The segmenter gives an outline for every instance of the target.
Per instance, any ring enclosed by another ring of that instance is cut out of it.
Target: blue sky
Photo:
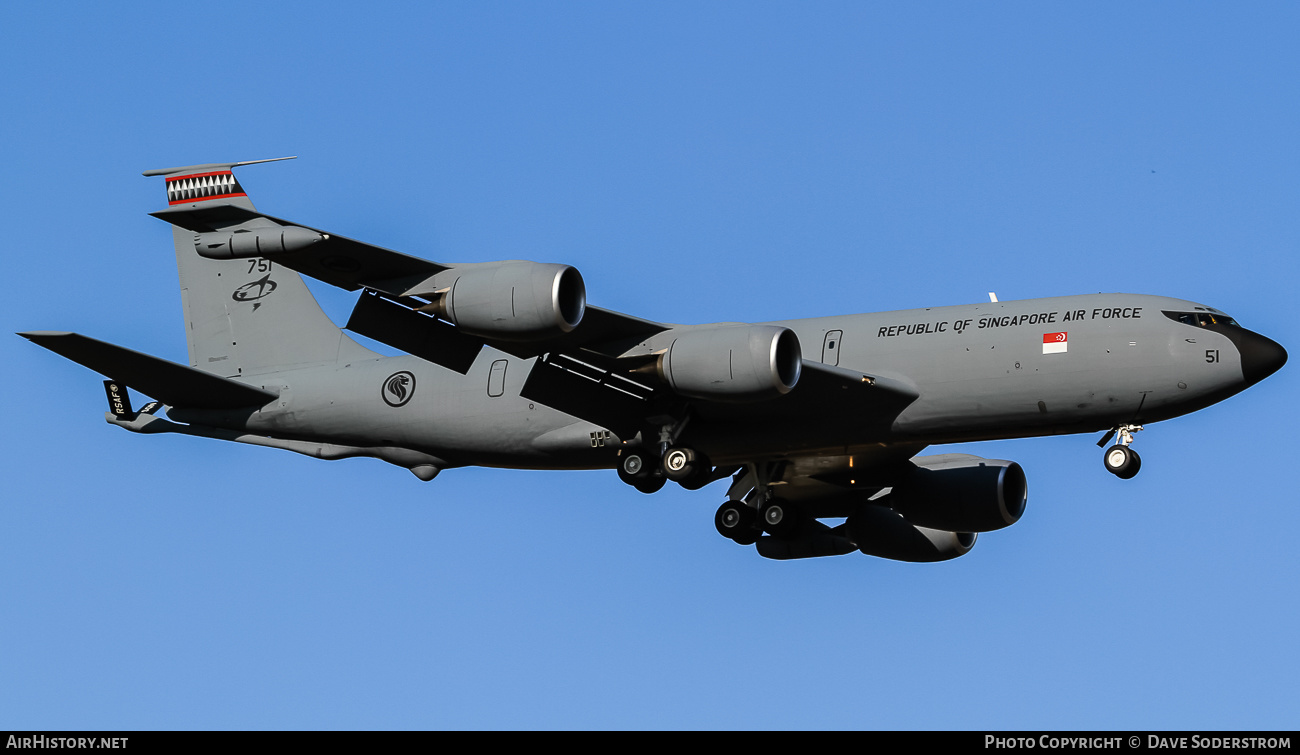
[[[9,294],[0,300],[5,328],[73,330],[182,362],[186,359],[169,228],[146,214],[164,206],[163,182],[138,175],[146,168],[300,155],[297,161],[241,169],[240,180],[263,211],[443,262],[524,258],[575,264],[596,304],[663,321],[765,320],[918,307],[1108,291],[1165,294],[1215,305],[1296,353],[1300,180],[1300,11],[1290,4],[686,3],[238,4],[6,5],[0,11],[0,137],[8,151],[0,193]],[[608,472],[449,471],[430,484],[375,460],[326,461],[188,437],[137,437],[106,425],[99,377],[15,336],[0,339],[6,432],[0,437],[0,729],[275,728],[1296,728],[1299,607],[1296,584],[1296,366],[1221,404],[1140,433],[1143,472],[1127,483],[1105,473],[1091,435],[951,447],[1021,462],[1031,480],[1028,514],[954,562],[916,566],[857,556],[771,563],[713,532],[722,486],[641,496]],[[335,320],[346,318],[353,296],[317,289]]]

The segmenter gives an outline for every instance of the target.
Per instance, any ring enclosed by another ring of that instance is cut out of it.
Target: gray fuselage
[[[775,423],[764,421],[766,401],[755,401],[727,422],[701,421],[686,427],[682,439],[721,462],[839,452],[888,444],[927,444],[1100,431],[1120,425],[1159,421],[1194,411],[1238,392],[1277,368],[1286,354],[1272,341],[1239,327],[1219,311],[1190,301],[1147,295],[1099,294],[919,309],[777,322],[797,332],[804,358],[900,381],[920,395],[887,426],[847,412]],[[602,427],[520,397],[534,359],[519,359],[486,347],[464,376],[413,356],[386,357],[243,378],[244,382],[279,392],[280,399],[254,413],[177,412],[174,417],[278,436],[353,445],[409,448],[439,458],[448,466],[467,464],[532,468],[606,468],[614,466],[620,438],[603,439]],[[1202,314],[1215,322],[1206,327],[1173,318],[1165,313]],[[402,396],[398,398],[384,387],[401,372]],[[670,341],[675,328],[649,340]]]

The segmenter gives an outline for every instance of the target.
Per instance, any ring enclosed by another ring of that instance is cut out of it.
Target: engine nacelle
[[[763,557],[776,560],[786,560],[844,555],[853,552],[857,546],[846,538],[840,528],[833,529],[814,519],[808,519],[802,523],[797,537],[792,539],[769,536],[761,536],[756,543],[756,551]]]
[[[221,231],[196,234],[194,244],[199,255],[206,258],[219,260],[238,259],[267,256],[300,250],[327,238],[324,234],[298,226],[268,226],[234,231]]]
[[[787,393],[795,387],[800,375],[802,363],[801,348],[796,334],[787,328],[767,325],[735,325],[685,331],[674,340],[657,363],[660,376],[678,394],[689,397],[728,402],[746,402],[774,398]]]
[[[452,322],[464,332],[482,337],[508,341],[529,341],[555,337],[571,331],[581,322],[585,309],[585,285],[579,272],[571,266],[520,261],[461,265],[440,275],[434,280],[455,274],[449,289],[440,295],[435,311]]]
[[[917,526],[907,521],[897,512],[880,505],[866,504],[859,507],[847,520],[846,528],[860,551],[867,555],[909,562],[933,562],[949,560],[963,555],[970,551],[978,537],[974,533],[946,531]]]
[[[883,501],[914,525],[942,530],[964,532],[985,532],[1000,529],[1015,523],[1023,515],[1027,502],[1027,481],[1022,468],[1014,462],[983,458],[962,454],[950,454],[913,460],[915,466]]]

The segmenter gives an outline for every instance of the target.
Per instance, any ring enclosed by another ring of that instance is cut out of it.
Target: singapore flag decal
[[[1067,332],[1059,332],[1055,333],[1048,333],[1043,335],[1043,354],[1064,353],[1068,351],[1068,336]]]

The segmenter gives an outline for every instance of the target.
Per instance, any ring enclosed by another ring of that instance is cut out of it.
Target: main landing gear
[[[743,501],[737,500],[726,500],[715,514],[715,527],[720,534],[742,545],[751,545],[755,543],[761,533],[761,528],[757,526],[758,515],[756,510]]]
[[[1121,425],[1110,431],[1099,441],[1098,446],[1104,446],[1115,434],[1119,435],[1119,443],[1107,449],[1104,454],[1103,461],[1105,468],[1113,474],[1122,479],[1130,479],[1137,474],[1141,466],[1141,458],[1134,450],[1129,447],[1133,440],[1133,433],[1144,429],[1141,425],[1130,425]]]
[[[719,533],[741,545],[753,545],[764,532],[777,538],[788,539],[797,536],[804,518],[795,503],[774,497],[757,510],[745,501],[730,499],[721,505],[715,514],[715,527]]]
[[[696,490],[713,481],[714,468],[707,456],[690,448],[680,447],[671,447],[664,453],[661,466],[664,476],[673,481],[678,483],[688,490]]]
[[[676,482],[688,490],[697,490],[731,472],[724,470],[716,470],[707,455],[692,448],[675,444],[687,422],[687,417],[675,422],[663,416],[659,432],[659,441],[654,450],[644,445],[626,446],[619,456],[618,474],[623,481],[646,493],[656,492],[663,487],[666,481]]]
[[[640,449],[626,452],[620,456],[617,471],[621,480],[643,493],[652,494],[663,488],[667,481],[665,477],[657,473],[659,464],[657,459]]]
[[[688,490],[698,490],[718,478],[711,462],[705,454],[686,447],[670,447],[660,456],[642,448],[630,448],[623,451],[619,459],[618,474],[621,480],[645,493],[656,493],[669,481],[676,482]]]
[[[715,527],[720,534],[741,545],[753,545],[763,533],[784,539],[795,538],[803,527],[805,515],[797,503],[773,495],[770,486],[784,484],[779,481],[783,466],[781,462],[749,464],[747,469],[737,474],[728,492],[728,500],[721,505],[715,515]]]

